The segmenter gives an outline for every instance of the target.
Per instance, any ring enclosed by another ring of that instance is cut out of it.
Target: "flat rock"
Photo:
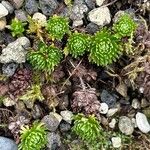
[[[8,138],[0,136],[0,150],[18,150],[16,143],[12,140]]]
[[[62,117],[62,119],[71,124],[72,120],[73,114],[71,111],[65,110],[63,111],[60,112],[60,113]]]
[[[92,10],[88,13],[88,17],[89,21],[90,21],[98,25],[99,26],[103,26],[109,24],[111,21],[111,17],[110,12],[108,8],[109,7],[100,7],[96,8]]]

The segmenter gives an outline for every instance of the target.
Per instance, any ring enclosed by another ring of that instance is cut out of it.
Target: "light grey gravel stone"
[[[96,2],[97,6],[101,6],[104,2],[106,0],[96,0]]]
[[[82,19],[80,20],[75,20],[73,21],[73,25],[71,26],[75,27],[83,25],[83,20]]]
[[[27,21],[27,15],[25,11],[21,9],[17,10],[15,10],[15,17],[19,20],[23,22]]]
[[[137,126],[141,132],[146,133],[150,132],[150,125],[148,121],[146,116],[145,115],[145,114],[138,112],[136,115],[136,122]]]
[[[58,6],[59,4],[57,0],[39,0],[39,5],[41,10],[44,15],[48,15],[49,16],[53,15],[54,11]]]
[[[6,9],[7,8],[3,6],[1,2],[0,5],[0,18],[4,17],[8,15],[8,10]]]
[[[45,123],[46,127],[51,131],[53,132],[56,131],[62,119],[62,118],[59,114],[55,113],[51,113],[48,115],[43,117],[42,122]]]
[[[19,38],[15,41],[9,44],[8,45],[7,47],[2,50],[2,54],[0,56],[0,62],[3,63],[11,63],[9,62],[24,63],[26,60],[26,54],[27,52],[26,48],[27,50],[30,46],[30,42],[28,38],[24,37],[21,37]]]
[[[25,9],[30,15],[36,13],[34,12],[38,12],[38,4],[36,0],[26,0],[25,3]]]
[[[100,106],[99,112],[102,114],[107,114],[109,108],[107,104],[105,103],[101,103]]]
[[[96,8],[92,10],[88,13],[88,17],[89,21],[90,21],[100,26],[103,26],[109,24],[111,21],[111,17],[110,12],[108,8],[109,7],[99,7],[97,8]]]
[[[140,109],[141,108],[140,103],[138,99],[133,99],[132,102],[132,107],[135,109]]]
[[[115,118],[113,118],[109,124],[109,127],[113,129],[114,129],[117,122]]]
[[[47,135],[47,142],[48,140],[47,145],[48,150],[57,150],[61,145],[62,144],[61,141],[60,135],[54,132],[49,132]]]
[[[107,117],[110,117],[114,115],[118,112],[119,109],[117,108],[112,108],[110,109],[109,109],[107,113]]]
[[[70,17],[71,20],[82,20],[80,19],[84,18],[84,13],[88,11],[88,7],[84,4],[81,2],[77,2],[79,3],[76,3],[73,5]]]
[[[63,111],[60,112],[60,113],[62,117],[62,119],[71,124],[72,120],[73,114],[71,111],[65,110]]]
[[[16,143],[12,140],[8,138],[0,136],[0,150],[18,150]]]
[[[122,147],[121,146],[121,138],[119,137],[112,137],[111,139],[113,147],[116,148]]]
[[[2,1],[2,5],[8,10],[9,14],[12,14],[14,10],[14,7],[7,1]]]
[[[120,131],[126,135],[131,135],[132,134],[134,130],[134,126],[130,118],[129,118],[125,116],[121,116],[119,119],[119,124],[118,124]]]
[[[3,74],[4,74],[9,77],[13,75],[15,72],[18,66],[18,64],[14,63],[7,63],[9,64],[5,64],[2,66],[2,70]]]
[[[95,33],[99,30],[99,26],[91,22],[86,26],[86,31],[90,34],[94,34]]]

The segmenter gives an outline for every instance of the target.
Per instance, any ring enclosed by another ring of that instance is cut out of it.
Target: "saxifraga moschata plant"
[[[68,46],[64,49],[67,49],[67,52],[73,56],[75,58],[80,57],[78,56],[83,56],[84,53],[89,49],[90,41],[90,36],[83,33],[78,33],[77,31],[73,33],[72,33],[68,40],[67,45]]]
[[[106,65],[110,64],[118,58],[122,52],[122,46],[120,40],[113,36],[109,30],[105,28],[103,28],[94,35],[92,40],[91,42],[90,51],[89,60],[94,63],[98,65],[99,66],[108,66]]]
[[[20,132],[21,134],[20,139],[21,137],[21,143],[19,145],[19,150],[41,150],[46,146],[47,140],[47,133],[46,129],[47,130],[43,123],[39,122],[34,122],[32,126],[33,127],[29,127],[27,124],[26,126],[22,127]]]
[[[61,40],[65,34],[69,31],[69,23],[67,18],[55,15],[51,17],[50,18],[47,22],[46,30],[47,30],[51,38],[54,39]]]
[[[40,43],[38,47],[38,50],[34,51],[29,51],[28,55],[27,53],[27,58],[34,68],[40,71],[43,71],[51,73],[54,69],[54,67],[58,65],[60,62],[63,56],[62,52],[57,48],[53,46],[48,46],[44,43]]]

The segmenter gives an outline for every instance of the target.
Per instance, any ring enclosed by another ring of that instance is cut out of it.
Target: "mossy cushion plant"
[[[22,36],[24,31],[25,31],[24,26],[27,24],[25,23],[24,23],[16,18],[14,18],[14,20],[13,18],[10,26],[10,30],[12,31],[12,36],[15,36],[13,37],[18,36]]]
[[[126,14],[121,15],[119,18],[116,22],[116,23],[113,24],[113,29],[118,36],[121,37],[130,37],[132,33],[133,34],[135,32],[137,25],[134,20],[133,20],[129,14],[125,13]]]
[[[65,34],[69,31],[69,23],[67,18],[55,15],[53,17],[49,17],[51,18],[47,21],[46,31],[47,30],[50,35],[51,38],[54,39],[61,40]]]
[[[35,121],[37,122],[34,122],[32,127],[30,127],[27,125],[23,127],[22,127],[20,132],[21,134],[20,139],[21,137],[21,143],[19,145],[19,150],[40,150],[45,147],[45,146],[47,142],[47,133],[46,129],[47,130],[43,123],[39,122]]]
[[[48,46],[44,43],[40,43],[38,47],[38,50],[36,51],[29,51],[28,55],[27,53],[27,58],[34,68],[38,70],[43,71],[49,72],[51,73],[54,69],[54,67],[58,65],[60,62],[62,58],[62,56],[63,56],[61,51],[57,48],[53,46]]]
[[[99,66],[105,66],[112,63],[114,61],[119,57],[122,51],[121,41],[114,36],[113,36],[109,30],[105,28],[103,28],[103,29],[97,32],[94,36],[91,43],[90,50],[89,60],[92,62],[96,63]]]
[[[66,50],[67,48],[68,53],[69,53],[75,58],[79,57],[77,56],[81,56],[86,52],[84,51],[88,50],[90,43],[90,37],[87,35],[83,33],[73,32],[75,33],[72,33],[68,40]]]
[[[76,133],[81,139],[88,142],[89,143],[93,142],[99,137],[100,133],[100,127],[99,123],[93,115],[86,117],[82,114],[77,114],[79,115],[75,115],[74,118],[75,122],[74,120],[74,126],[72,127],[72,131]]]

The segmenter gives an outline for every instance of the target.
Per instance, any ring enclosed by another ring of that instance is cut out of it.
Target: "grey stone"
[[[47,142],[48,140],[47,145],[48,150],[57,150],[59,147],[60,149],[61,143],[62,145],[60,135],[54,132],[49,132],[47,135]]]
[[[26,0],[25,3],[25,8],[26,10],[30,15],[36,13],[34,12],[38,12],[38,4],[36,0]]]
[[[132,102],[132,107],[135,109],[140,109],[141,107],[140,103],[138,99],[133,99]]]
[[[132,134],[134,130],[134,126],[130,118],[129,118],[125,116],[121,116],[119,119],[119,124],[118,124],[120,131],[126,135],[131,135]]]
[[[42,111],[40,106],[39,105],[35,105],[33,106],[32,115],[34,119],[39,119],[42,115]]]
[[[97,32],[99,30],[99,26],[91,22],[92,23],[90,23],[86,26],[86,30],[89,34],[93,34]]]
[[[71,125],[68,123],[64,121],[60,123],[59,127],[61,132],[66,132],[70,130],[71,129]]]
[[[51,131],[53,132],[56,131],[62,119],[62,117],[58,114],[54,113],[50,113],[49,115],[43,117],[42,122],[45,123],[46,127]]]
[[[82,20],[80,19],[84,18],[84,13],[88,11],[88,7],[84,4],[81,2],[77,2],[79,3],[76,3],[73,5],[70,17],[71,20]]]
[[[19,20],[23,22],[27,21],[27,15],[25,11],[21,9],[17,10],[15,10],[15,17]]]
[[[83,25],[83,20],[82,19],[80,20],[75,20],[73,21],[73,25],[71,26],[75,27]]]
[[[5,64],[2,66],[2,70],[3,74],[4,74],[9,77],[13,75],[15,72],[18,66],[18,64],[14,63],[7,63],[9,64]]]
[[[0,150],[18,150],[16,143],[12,140],[11,139],[0,136]]]
[[[24,37],[21,37],[19,38],[15,41],[9,44],[8,45],[7,47],[2,50],[2,54],[0,56],[0,62],[3,63],[11,63],[9,62],[24,63],[26,60],[26,52],[27,54],[26,48],[27,50],[30,46],[30,42],[28,38]]]
[[[121,138],[119,137],[112,137],[111,139],[113,147],[116,148],[117,148],[121,147],[122,143],[121,145]]]
[[[92,10],[88,13],[88,17],[89,21],[93,22],[93,23],[97,24],[97,25],[102,27],[110,23],[111,21],[111,17],[110,12],[108,8],[109,7],[99,7],[97,8],[96,8]]]
[[[89,9],[94,9],[95,7],[95,2],[92,0],[84,0]]]
[[[54,10],[58,7],[58,3],[57,0],[39,0],[39,4],[40,8],[41,9],[43,14],[50,16],[53,15]]]
[[[71,124],[72,120],[73,114],[71,111],[65,110],[63,111],[60,112],[60,113],[62,117],[62,119]]]
[[[12,14],[14,10],[14,7],[7,1],[2,1],[2,5],[7,9],[10,14]]]
[[[109,93],[108,91],[104,90],[103,90],[101,94],[101,101],[106,103],[109,107],[113,107],[116,103],[116,97]]]
[[[0,2],[0,18],[4,17],[8,15],[8,9],[7,11],[6,7],[4,7]]]
[[[15,41],[15,38],[13,37],[12,36],[10,33],[6,33],[5,31],[1,32],[0,33],[0,43],[2,43],[6,45],[7,45],[12,42]]]
[[[24,0],[11,0],[11,2],[16,9],[19,9],[23,6]]]

